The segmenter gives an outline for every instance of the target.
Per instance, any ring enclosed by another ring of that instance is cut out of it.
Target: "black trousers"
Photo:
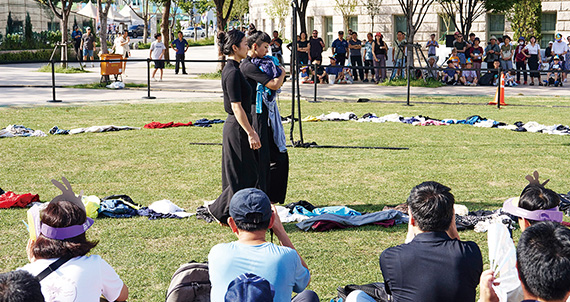
[[[342,66],[346,65],[345,64],[346,57],[346,53],[336,53],[335,56],[337,64],[337,65]]]
[[[362,67],[363,65],[362,58],[359,54],[358,56],[350,56],[352,66],[358,66]],[[359,69],[353,68],[352,70],[354,79],[356,82],[359,78],[358,75],[360,75],[360,79],[364,79],[364,71],[363,69]]]
[[[184,53],[182,54],[176,54],[175,72],[177,75],[179,72],[179,67],[181,63],[182,69],[182,73],[186,74],[185,61],[184,63],[185,58],[185,54]]]
[[[517,75],[516,77],[518,82],[520,82],[520,76],[521,72],[518,71],[520,70],[526,70],[526,64],[523,60],[523,62],[519,62],[517,61],[516,63]],[[524,82],[528,81],[527,80],[527,72],[525,71],[523,73]]]
[[[211,214],[220,222],[227,224],[227,219],[229,216],[229,207],[230,201],[234,194],[240,190],[246,188],[252,188],[256,187],[258,178],[258,166],[256,157],[254,151],[250,147],[247,134],[237,121],[234,115],[228,115],[223,127],[222,158],[222,194],[208,207]]]
[[[284,203],[286,196],[288,182],[289,162],[288,153],[281,153],[274,141],[273,136],[273,129],[268,126],[268,109],[263,103],[262,108],[262,113],[256,113],[255,104],[252,104],[252,115],[253,119],[252,126],[259,135],[262,147],[255,151],[258,164],[258,188],[266,193],[272,203]]]
[[[364,62],[364,66],[366,67],[370,67],[371,74],[374,78],[375,74],[375,69],[371,68],[373,67],[373,60],[365,60]],[[366,75],[368,75],[369,69],[365,69],[364,71]]]

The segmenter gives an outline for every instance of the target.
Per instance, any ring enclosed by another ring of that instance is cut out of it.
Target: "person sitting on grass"
[[[515,71],[511,70],[507,72],[505,72],[505,86],[511,87],[518,86],[515,79],[516,73]]]
[[[319,298],[313,291],[305,290],[310,281],[310,275],[307,264],[303,260],[295,249],[267,195],[261,190],[253,188],[239,190],[230,200],[228,224],[237,237],[237,241],[219,244],[213,247],[208,255],[209,269],[209,276],[211,283],[211,302],[223,302],[229,285],[235,278],[245,273],[252,273],[269,281],[275,290],[274,302],[318,302]],[[268,229],[272,230],[282,246],[279,246],[266,241],[265,237]],[[300,294],[291,299],[293,291]]]
[[[313,75],[313,80],[320,84],[326,83],[326,81],[325,76],[326,78],[325,68],[321,66],[321,61],[319,60],[314,60],[313,62],[316,66],[316,71],[313,72],[314,76]]]
[[[447,62],[448,64],[447,69],[445,69],[442,73],[441,77],[441,81],[445,84],[450,85],[457,85],[459,77],[459,72],[457,66],[456,68],[454,63],[451,59]]]
[[[337,65],[336,59],[334,56],[330,56],[332,57],[329,57],[330,61],[330,66],[329,66],[325,68],[325,72],[323,73],[323,77],[328,84],[329,80],[328,76],[330,75],[334,75],[335,76],[334,83],[339,83],[344,76],[343,73],[343,69],[342,67]]]
[[[481,251],[475,242],[460,240],[455,223],[454,204],[454,197],[450,188],[433,181],[429,181],[420,184],[412,189],[407,201],[409,212],[408,237],[408,243],[389,248],[383,251],[380,256],[380,267],[385,283],[386,292],[392,295],[393,302],[408,301],[419,301],[430,302],[455,301],[474,302],[476,298],[476,290],[483,267]]]
[[[565,302],[570,296],[570,230],[558,223],[552,222],[541,222],[531,226],[522,232],[516,251],[516,265],[523,292],[523,301]],[[495,280],[494,271],[488,270],[482,273],[480,280],[480,302],[498,302],[499,299],[492,286]]]
[[[67,179],[63,178],[64,185],[54,180],[51,181],[64,192],[46,205],[34,205],[28,212],[28,225],[30,236],[27,247],[28,258],[31,263],[20,268],[36,276],[44,274],[41,284],[43,295],[47,301],[87,301],[98,302],[102,294],[108,301],[126,301],[128,297],[128,288],[109,264],[98,255],[85,256],[99,243],[95,241],[86,240],[86,230],[92,226],[93,220],[87,217],[85,208],[81,200],[81,196],[76,197]],[[56,268],[50,267],[56,264],[61,264]],[[44,275],[48,267],[50,274]]]
[[[466,69],[468,70],[463,70],[460,78],[460,82],[464,85],[469,86],[476,86],[478,81],[478,79],[477,74],[475,70],[469,70],[473,67],[471,58],[466,59]]]
[[[459,55],[458,57],[457,50],[454,48],[453,47],[450,57],[449,56],[448,61],[451,60],[454,64],[455,66],[459,66],[460,60]]]
[[[436,57],[432,56],[428,58],[428,62],[427,69],[422,72],[424,79],[432,79],[437,81],[439,79],[438,74],[437,68],[438,68],[436,61]]]
[[[561,74],[562,69],[563,71],[562,65],[560,59],[558,55],[555,55],[552,62],[549,68],[550,72],[548,74],[548,86],[555,86],[553,87],[563,86]]]
[[[299,77],[302,83],[311,83],[310,76],[311,78],[311,72],[309,67],[307,66],[302,66],[300,69],[300,73]]]
[[[9,272],[0,274],[0,301],[7,302],[44,302],[45,300],[41,290],[41,286],[39,280],[28,272],[19,270]]]
[[[499,72],[501,68],[500,64],[501,65],[499,60],[495,60],[494,62],[493,60],[493,66],[491,71],[490,69],[490,72],[493,76],[493,86],[496,86],[500,84],[500,76]]]

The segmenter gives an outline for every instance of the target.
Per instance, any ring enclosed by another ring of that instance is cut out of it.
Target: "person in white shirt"
[[[528,64],[530,71],[531,69],[530,76],[531,81],[530,86],[534,85],[534,79],[538,77],[538,85],[542,85],[540,78],[540,73],[539,71],[542,64],[542,59],[540,49],[540,47],[537,42],[535,36],[531,36],[528,43],[524,49],[528,51],[525,55],[528,59]]]
[[[28,228],[30,235],[27,247],[27,255],[31,263],[21,268],[40,279],[41,289],[46,301],[53,302],[72,302],[76,301],[99,302],[101,294],[109,301],[126,301],[128,297],[128,288],[109,264],[98,255],[85,256],[99,243],[95,241],[87,241],[85,233],[95,222],[87,217],[85,209],[80,197],[75,196],[68,181],[62,178],[67,187],[55,180],[51,181],[62,190],[63,194],[56,197],[48,204],[36,205],[28,210]]]
[[[115,50],[115,54],[119,54],[126,60],[130,55],[130,49],[129,42],[130,44],[130,39],[128,35],[128,31],[125,30],[122,35],[116,38],[113,46]],[[124,75],[126,68],[126,61],[123,61],[122,68],[122,72]]]
[[[155,41],[151,43],[150,52],[150,57],[154,62],[154,70],[152,76],[153,80],[156,81],[158,80],[155,77],[157,70],[160,70],[160,77],[158,81],[162,81],[163,75],[163,70],[165,66],[164,55],[166,48],[162,41],[162,37],[160,33],[156,33],[155,36]]]
[[[551,51],[552,49],[552,55],[554,56],[558,56],[560,60],[560,64],[562,67],[565,66],[565,61],[564,63],[565,55],[569,52],[569,48],[567,43],[563,41],[562,40],[562,34],[558,33],[557,33],[555,37],[555,41],[552,46]],[[566,81],[566,73],[562,72],[562,79],[565,83]],[[561,69],[564,70],[564,68]]]

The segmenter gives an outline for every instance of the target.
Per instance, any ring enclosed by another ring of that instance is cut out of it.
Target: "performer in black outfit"
[[[218,35],[219,46],[223,54],[228,55],[227,63],[222,72],[222,86],[224,94],[224,108],[228,115],[223,128],[222,167],[222,194],[208,207],[210,212],[219,222],[226,224],[229,216],[229,206],[232,196],[241,189],[256,187],[258,179],[258,168],[255,151],[262,146],[258,135],[251,125],[252,121],[250,109],[252,92],[239,67],[242,59],[246,58],[248,50],[247,40],[243,32],[236,30],[232,30],[226,33],[221,31]]]
[[[280,131],[279,135],[285,136],[282,129],[274,129],[270,126],[269,113],[270,110],[263,101],[261,113],[257,113],[256,106],[256,92],[251,97],[251,111],[253,119],[253,126],[260,137],[262,147],[258,151],[258,188],[264,191],[269,196],[271,203],[284,203],[286,195],[287,189],[289,166],[289,160],[287,150],[282,145],[282,151],[277,145],[274,139],[274,131]],[[262,58],[267,54],[271,40],[268,34],[261,31],[257,31],[253,25],[250,25],[248,36],[248,42],[251,57],[247,57],[240,65],[240,69],[251,87],[255,92],[258,83],[270,89],[273,94],[282,86],[285,78],[285,69],[281,66],[276,67],[282,70],[280,77],[271,77],[251,61]],[[277,116],[280,122],[280,116],[277,111]]]

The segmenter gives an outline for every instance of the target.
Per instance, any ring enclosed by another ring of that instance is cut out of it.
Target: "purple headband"
[[[92,226],[94,222],[91,218],[87,217],[86,221],[81,225],[74,225],[67,227],[61,228],[57,228],[41,223],[40,233],[49,238],[59,240],[63,240],[75,237],[80,235],[84,233]]]
[[[504,202],[503,207],[503,211],[518,217],[536,221],[547,221],[562,222],[563,218],[563,212],[559,211],[558,207],[553,208],[545,210],[538,210],[530,211],[519,207],[514,204],[515,198],[509,198]]]

